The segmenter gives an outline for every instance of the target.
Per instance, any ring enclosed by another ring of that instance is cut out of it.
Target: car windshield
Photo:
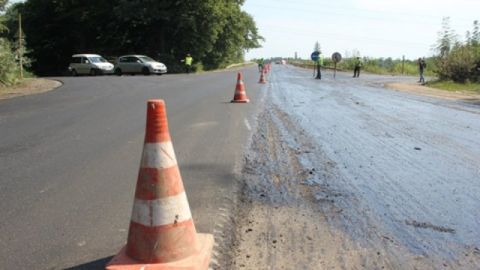
[[[89,57],[90,61],[93,63],[104,63],[108,62],[107,60],[102,57],[96,56],[98,57]]]
[[[155,60],[149,57],[145,56],[139,56],[141,57],[137,57],[143,62],[156,62]]]

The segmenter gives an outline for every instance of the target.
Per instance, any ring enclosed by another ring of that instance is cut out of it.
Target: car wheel
[[[91,75],[89,76],[94,76],[98,75],[98,71],[95,69],[91,69],[89,74]]]
[[[71,75],[75,77],[79,75],[78,74],[76,70],[74,69],[71,70]]]
[[[142,74],[145,75],[150,75],[150,70],[146,67],[145,66],[142,70]]]
[[[116,68],[115,71],[114,71],[117,76],[121,76],[122,74],[122,70],[120,68]]]

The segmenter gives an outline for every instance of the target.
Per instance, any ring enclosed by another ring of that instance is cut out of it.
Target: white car
[[[116,75],[129,74],[136,74],[138,73],[146,75],[153,74],[162,74],[167,73],[167,67],[162,63],[158,62],[151,58],[147,56],[143,55],[125,55],[127,56],[122,56],[118,58],[114,71]]]
[[[84,74],[92,75],[92,76],[104,74],[112,74],[114,71],[114,65],[109,62],[101,56],[96,54],[76,54],[72,56],[68,69],[73,76]]]

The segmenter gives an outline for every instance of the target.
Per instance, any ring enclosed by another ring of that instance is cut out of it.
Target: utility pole
[[[18,52],[20,68],[20,79],[23,80],[23,56],[22,41],[23,37],[22,36],[22,18],[20,12],[18,16],[19,24],[19,33],[18,48]]]
[[[402,75],[404,75],[404,69],[405,59],[405,55],[403,55],[402,58]]]

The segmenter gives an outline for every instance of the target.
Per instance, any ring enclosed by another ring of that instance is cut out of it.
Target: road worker
[[[360,58],[361,57],[356,57],[356,59],[354,61],[354,73],[353,77],[355,78],[356,77],[358,78],[360,74],[360,70],[362,66],[362,62]]]
[[[321,68],[324,64],[324,57],[322,53],[320,51],[319,53],[319,57],[317,61],[317,74],[316,79],[321,79]]]
[[[187,55],[184,60],[181,61],[184,62],[185,66],[185,70],[188,75],[192,69],[192,67],[193,59],[190,54],[187,54]]]
[[[261,58],[257,60],[258,68],[259,72],[263,72],[264,64],[264,60],[265,59]]]

